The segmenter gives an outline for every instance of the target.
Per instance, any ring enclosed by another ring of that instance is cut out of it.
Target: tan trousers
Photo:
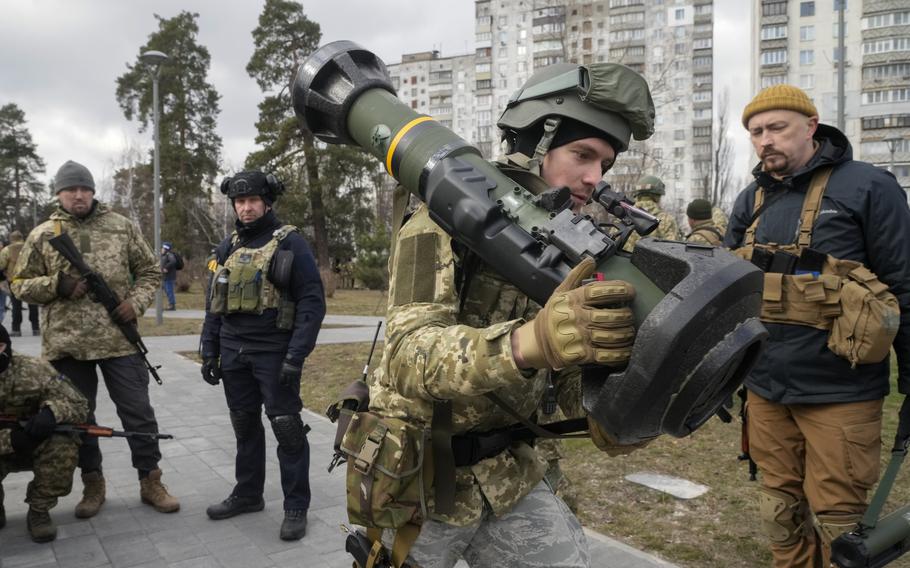
[[[799,501],[807,502],[813,518],[818,514],[824,518],[859,516],[865,511],[867,492],[878,480],[880,467],[882,410],[883,399],[851,403],[786,405],[771,402],[749,390],[747,406],[750,454],[761,470],[762,487],[787,493]],[[773,567],[778,568],[830,566],[830,546],[819,538],[817,530],[806,530],[795,544],[784,546],[772,543]]]

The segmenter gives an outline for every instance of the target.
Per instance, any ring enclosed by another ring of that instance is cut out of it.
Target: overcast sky
[[[135,124],[126,121],[115,99],[115,81],[158,25],[153,14],[170,17],[185,9],[199,13],[199,42],[208,48],[212,58],[209,78],[222,97],[218,129],[223,141],[223,166],[226,171],[239,168],[254,145],[257,105],[263,95],[244,69],[253,50],[251,35],[263,3],[258,0],[0,0],[0,105],[13,102],[23,109],[38,150],[46,163],[48,180],[62,163],[70,158],[89,166],[98,181],[111,173],[127,145],[146,150],[151,146],[151,132],[139,133]],[[444,57],[473,51],[474,0],[310,0],[302,2],[307,16],[321,25],[323,42],[350,39],[371,50],[388,63],[400,61],[401,54],[439,48]],[[730,88],[733,122],[749,98],[749,27],[746,3],[739,0],[715,0],[715,101],[724,87]],[[745,173],[752,159],[743,129],[732,131],[738,142],[739,173]]]

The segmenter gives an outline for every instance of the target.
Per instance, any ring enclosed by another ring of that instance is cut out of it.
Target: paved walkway
[[[302,541],[288,543],[277,538],[283,512],[274,439],[268,427],[266,510],[218,522],[207,519],[204,508],[228,495],[233,485],[234,439],[221,387],[210,387],[199,378],[199,365],[173,352],[196,350],[198,336],[147,337],[151,362],[162,365],[163,388],[151,383],[150,392],[162,432],[173,433],[177,439],[161,441],[163,480],[182,503],[177,514],[163,515],[140,503],[136,472],[131,466],[127,444],[121,439],[101,439],[108,485],[107,501],[99,515],[90,520],[78,520],[71,514],[83,488],[77,476],[72,493],[51,512],[59,527],[58,539],[49,545],[30,542],[25,527],[26,506],[22,501],[30,473],[11,474],[4,482],[8,523],[0,533],[0,568],[24,568],[161,567],[182,568],[351,567],[351,559],[344,551],[344,536],[338,525],[347,522],[344,501],[344,477],[341,470],[326,473],[335,428],[323,416],[303,411],[310,426],[312,501],[307,535]],[[593,567],[645,568],[671,565],[602,535],[588,532]],[[320,333],[320,344],[372,340],[377,319],[352,316],[328,316],[327,323],[362,327],[326,329]],[[99,390],[97,417],[101,424],[121,427],[103,385]],[[14,338],[14,350],[35,355],[41,353],[39,337]],[[201,312],[181,311],[167,313],[167,317],[201,317]]]

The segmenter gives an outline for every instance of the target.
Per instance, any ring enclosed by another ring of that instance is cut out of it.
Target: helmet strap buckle
[[[540,165],[544,155],[548,152],[549,148],[553,141],[559,126],[561,122],[561,118],[557,117],[548,117],[544,123],[544,132],[535,149],[534,154],[528,162],[528,169],[533,173],[540,176]]]

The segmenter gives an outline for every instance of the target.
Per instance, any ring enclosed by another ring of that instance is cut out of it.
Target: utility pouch
[[[840,293],[841,315],[833,320],[827,344],[831,351],[849,361],[854,369],[857,364],[868,364],[881,362],[887,357],[900,324],[900,312],[897,298],[888,291],[888,286],[878,280],[875,274],[862,265],[848,272]]]
[[[215,314],[223,315],[228,313],[228,304],[229,280],[230,270],[225,267],[222,267],[214,273],[210,292],[209,311]]]
[[[771,273],[790,274],[794,273],[798,258],[797,256],[784,251],[779,250],[774,252],[771,258],[770,264],[766,272]]]
[[[426,457],[428,450],[429,432],[399,419],[385,418],[369,412],[358,412],[353,415],[340,447],[347,460],[347,508],[350,522],[369,528],[397,529],[409,523],[420,525],[426,517],[426,494],[432,475],[427,470],[433,461]]]
[[[286,330],[291,330],[293,327],[296,310],[296,304],[284,293],[282,293],[279,303],[276,320],[276,325],[277,329]]]
[[[248,263],[238,263],[235,269],[230,272],[229,281],[228,312],[259,312],[262,281],[262,272],[253,265]]]

